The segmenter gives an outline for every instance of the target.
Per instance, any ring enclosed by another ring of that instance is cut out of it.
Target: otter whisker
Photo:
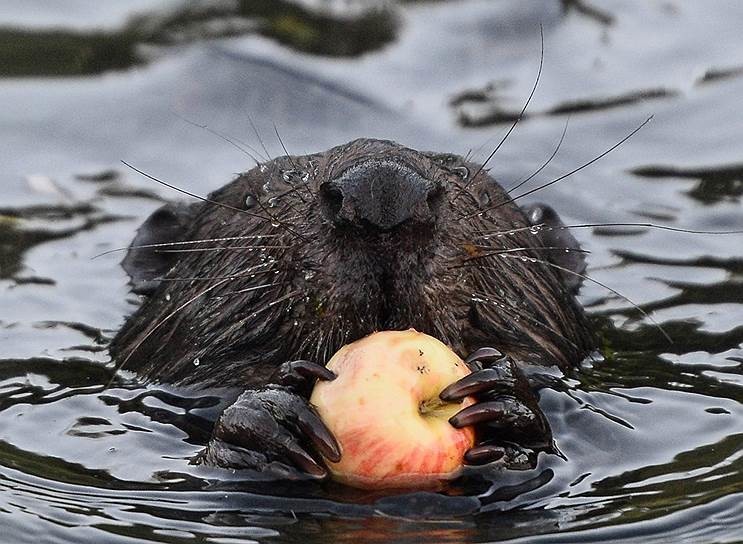
[[[223,276],[204,276],[182,277],[164,277],[159,279],[158,281],[200,281],[223,280],[227,280],[247,278],[252,278],[257,275],[272,272],[279,270],[278,268],[269,268],[262,270],[257,269],[262,268],[274,263],[263,263],[240,271],[240,273]]]
[[[606,223],[590,223],[556,226],[549,226],[545,223],[540,223],[533,225],[502,231],[495,231],[483,234],[478,238],[489,239],[495,237],[499,237],[525,231],[531,231],[535,233],[541,230],[564,230],[584,228],[621,227],[633,227],[655,229],[667,231],[699,235],[732,235],[743,234],[743,230],[730,230],[714,231],[687,229],[652,223],[640,222],[608,222]]]
[[[157,249],[153,251],[156,253],[180,253],[203,252],[235,250],[273,249],[288,249],[292,247],[287,245],[254,245],[250,246],[224,246],[201,248],[175,249]]]
[[[235,291],[229,292],[224,293],[224,296],[231,295],[240,294],[268,288],[276,286],[280,286],[284,284],[284,282],[275,282],[273,283],[266,284],[255,286],[253,286]]]
[[[529,315],[518,308],[506,304],[507,299],[498,296],[494,294],[487,295],[483,293],[472,292],[473,298],[471,298],[472,302],[494,305],[507,313],[515,314],[521,319],[532,322],[536,325],[541,327],[556,337],[562,340],[575,349],[579,349],[577,345],[559,332],[553,327]],[[495,298],[503,302],[499,303],[489,300],[490,297]]]
[[[513,187],[507,190],[506,193],[509,194],[517,189],[521,187],[532,179],[548,166],[557,154],[563,143],[568,127],[570,118],[569,116],[566,120],[561,136],[554,150],[547,160],[535,171],[530,175],[519,182]]]
[[[570,253],[590,254],[590,251],[577,248],[573,248],[561,246],[536,246],[532,247],[522,247],[497,250],[477,255],[468,256],[463,261],[471,261],[487,257],[523,251],[542,250],[552,250]],[[491,249],[490,246],[474,246],[475,248],[482,249]]]
[[[178,187],[155,177],[133,166],[125,161],[121,160],[124,165],[151,180],[182,193],[208,203],[212,204],[253,217],[265,222],[269,222],[272,226],[281,226],[288,232],[302,239],[295,231],[276,218],[272,214],[271,215],[257,198],[256,200],[263,210],[269,215],[270,219],[258,214],[253,213],[246,210],[206,198]]]
[[[589,281],[609,291],[629,303],[655,326],[672,345],[674,343],[672,339],[661,325],[656,321],[641,307],[626,296],[616,290],[586,274],[579,273],[551,262],[531,257],[526,257],[530,262],[537,263],[557,269]],[[521,259],[521,257],[510,255],[497,255],[501,258]]]
[[[541,77],[544,61],[544,33],[542,25],[540,23],[540,38],[541,44],[539,68],[534,84],[530,93],[519,114],[512,124],[509,129],[494,149],[475,173],[464,186],[459,191],[449,203],[453,203],[465,191],[469,188],[469,186],[483,170],[501,147],[524,116],[525,112],[535,93]]]
[[[171,109],[171,113],[178,117],[183,121],[191,125],[202,129],[221,139],[234,147],[249,157],[255,162],[256,166],[260,166],[261,162],[251,153],[248,150],[260,156],[263,161],[270,160],[262,156],[260,152],[248,144],[237,139],[215,130],[205,124],[201,124],[191,120]]]
[[[282,149],[283,150],[293,169],[296,169],[296,166],[283,141],[280,135],[276,124],[274,122],[273,125],[274,131]]]
[[[264,306],[250,314],[250,318],[253,318],[264,311],[269,309],[279,304],[288,300],[294,300],[297,295],[301,294],[301,291],[297,290],[289,293],[283,296],[264,305]]]
[[[483,239],[500,238],[506,236],[514,235],[525,231],[529,231],[536,235],[541,230],[548,230],[555,227],[548,226],[545,222],[536,224],[504,230],[483,231],[485,230],[474,231],[479,235],[472,239]]]
[[[186,245],[202,243],[227,241],[253,239],[272,238],[282,236],[277,234],[265,234],[263,235],[257,235],[213,238],[163,243],[151,244],[135,245],[124,247],[116,248],[94,255],[91,260],[113,253],[121,251],[135,250],[182,245]]]
[[[656,229],[690,234],[709,235],[720,235],[743,234],[743,230],[732,230],[714,231],[687,229],[649,223],[618,223],[575,224],[558,227],[562,229],[579,228],[614,227],[637,227],[652,228]]]
[[[477,157],[485,147],[489,147],[489,145],[499,137],[497,135],[493,135],[488,138],[474,150],[474,151],[470,148],[464,158],[466,162],[470,160],[475,161]]]
[[[567,178],[572,175],[596,162],[618,148],[638,132],[653,119],[652,115],[619,141],[603,152],[589,161],[561,176],[530,190],[508,199],[502,201],[494,205],[474,213],[461,217],[465,219],[490,211],[497,209],[507,204],[515,202],[517,200],[553,185]]]
[[[631,138],[653,119],[654,115],[650,115],[648,118],[623,138],[612,146],[600,154],[584,164],[557,178],[528,191],[524,193],[517,195],[510,200],[512,202],[550,186],[572,175],[596,162],[610,153],[622,145]],[[502,203],[497,206],[503,205]]]
[[[272,160],[272,156],[268,151],[260,134],[249,113],[247,116],[250,126],[257,138],[261,147],[265,153],[265,154],[269,159],[269,161]]]
[[[197,300],[228,281],[227,278],[212,285],[196,294],[167,315],[153,326],[132,348],[118,367],[116,367],[115,372],[121,371],[130,358],[147,339],[157,330],[179,312]],[[115,374],[114,375],[106,386],[108,388],[114,380]]]

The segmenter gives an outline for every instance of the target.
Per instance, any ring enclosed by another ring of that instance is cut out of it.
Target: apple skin
[[[462,466],[464,453],[474,445],[474,430],[469,427],[457,429],[448,422],[449,418],[475,401],[469,397],[460,403],[445,403],[439,399],[439,394],[445,387],[470,373],[465,363],[443,343],[432,337],[411,329],[406,331],[388,331],[378,332],[343,347],[328,362],[327,367],[336,373],[337,379],[317,383],[309,400],[340,444],[342,457],[339,463],[325,461],[334,479],[350,486],[369,489],[439,487],[443,481],[455,477]]]

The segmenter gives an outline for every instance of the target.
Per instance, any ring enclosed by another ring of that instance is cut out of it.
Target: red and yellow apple
[[[335,479],[348,485],[364,488],[416,488],[437,486],[444,480],[455,477],[462,465],[464,453],[474,445],[474,430],[468,427],[457,429],[448,422],[448,418],[475,401],[469,397],[459,403],[447,403],[439,399],[439,393],[447,386],[470,373],[465,363],[443,343],[432,337],[412,329],[405,331],[380,331],[343,347],[326,364],[337,376],[334,381],[318,381],[309,400],[339,443],[342,457],[338,464],[327,460],[327,466]]]

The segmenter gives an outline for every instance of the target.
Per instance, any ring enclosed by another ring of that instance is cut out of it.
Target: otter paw
[[[223,412],[216,424],[210,441],[206,449],[193,461],[228,468],[250,469],[271,473],[281,478],[290,477],[293,473],[296,477],[307,476],[315,478],[323,478],[328,474],[317,452],[329,460],[340,460],[340,449],[336,440],[305,399],[288,389],[280,386],[270,386],[263,389],[246,391]]]
[[[469,396],[475,397],[478,402],[460,411],[449,420],[454,427],[475,426],[479,443],[465,454],[465,461],[469,464],[482,464],[499,461],[509,468],[523,468],[534,460],[536,451],[551,450],[553,446],[551,431],[547,420],[538,405],[536,397],[528,382],[513,361],[493,348],[480,348],[466,359],[473,372],[444,389],[439,396],[446,401],[457,401]]]

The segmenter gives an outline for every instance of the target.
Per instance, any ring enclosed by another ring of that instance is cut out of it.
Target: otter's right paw
[[[247,390],[223,412],[216,424],[209,445],[192,463],[207,464],[228,468],[251,469],[272,473],[281,478],[302,478],[302,474],[321,479],[328,474],[317,453],[332,461],[340,461],[340,449],[337,442],[320,418],[305,399],[286,387],[276,385],[257,390]]]

